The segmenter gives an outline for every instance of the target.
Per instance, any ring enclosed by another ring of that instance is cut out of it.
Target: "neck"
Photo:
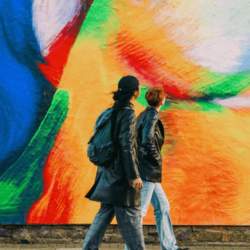
[[[134,105],[136,98],[134,96],[130,99],[130,103],[132,103]]]
[[[161,107],[161,106],[156,107],[152,106],[149,107],[151,107],[155,109],[155,110],[159,112]]]

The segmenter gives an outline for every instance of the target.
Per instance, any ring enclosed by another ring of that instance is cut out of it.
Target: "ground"
[[[52,244],[46,245],[36,245],[28,244],[16,245],[18,244],[12,245],[1,245],[0,243],[0,250],[52,250],[81,250],[81,246],[73,246],[73,247],[62,245],[50,245]],[[243,245],[233,246],[235,245],[230,245],[224,246],[226,245],[217,246],[201,245],[197,246],[189,246],[189,250],[250,250],[250,246]],[[120,244],[103,244],[100,250],[122,250],[124,245]],[[158,250],[161,248],[157,245],[147,245],[146,248],[148,250]]]

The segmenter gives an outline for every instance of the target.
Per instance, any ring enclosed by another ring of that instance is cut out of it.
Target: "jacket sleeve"
[[[125,173],[129,181],[133,180],[139,177],[138,163],[137,152],[136,130],[136,126],[135,115],[133,110],[126,110],[122,115],[119,134],[119,142],[121,149],[121,160],[124,167]]]
[[[142,132],[141,144],[144,149],[145,149],[145,153],[152,159],[159,160],[161,157],[158,152],[156,147],[154,139],[155,129],[158,119],[159,119],[158,114],[158,113],[152,111],[147,113],[148,116],[144,121]]]

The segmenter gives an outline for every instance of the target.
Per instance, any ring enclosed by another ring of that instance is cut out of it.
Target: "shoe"
[[[177,250],[189,250],[189,248],[187,247],[181,247],[177,248]]]

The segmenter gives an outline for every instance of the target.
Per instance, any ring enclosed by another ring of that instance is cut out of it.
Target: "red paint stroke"
[[[58,86],[64,69],[64,67],[67,61],[70,50],[71,49],[80,30],[82,24],[91,5],[94,0],[86,0],[83,4],[82,9],[79,14],[70,21],[63,29],[59,34],[56,39],[51,46],[49,50],[49,54],[45,58],[45,63],[38,66],[42,72],[51,84],[53,84],[55,87]]]
[[[126,61],[128,65],[132,68],[143,78],[147,81],[153,86],[157,86],[161,85],[169,96],[179,99],[190,99],[190,95],[188,93],[187,87],[179,83],[167,76],[166,71],[165,74],[161,68],[163,61],[158,58],[154,57],[154,54],[148,50],[147,50],[140,44],[132,38],[125,32],[120,32],[117,37],[117,46],[119,55],[122,59]]]

